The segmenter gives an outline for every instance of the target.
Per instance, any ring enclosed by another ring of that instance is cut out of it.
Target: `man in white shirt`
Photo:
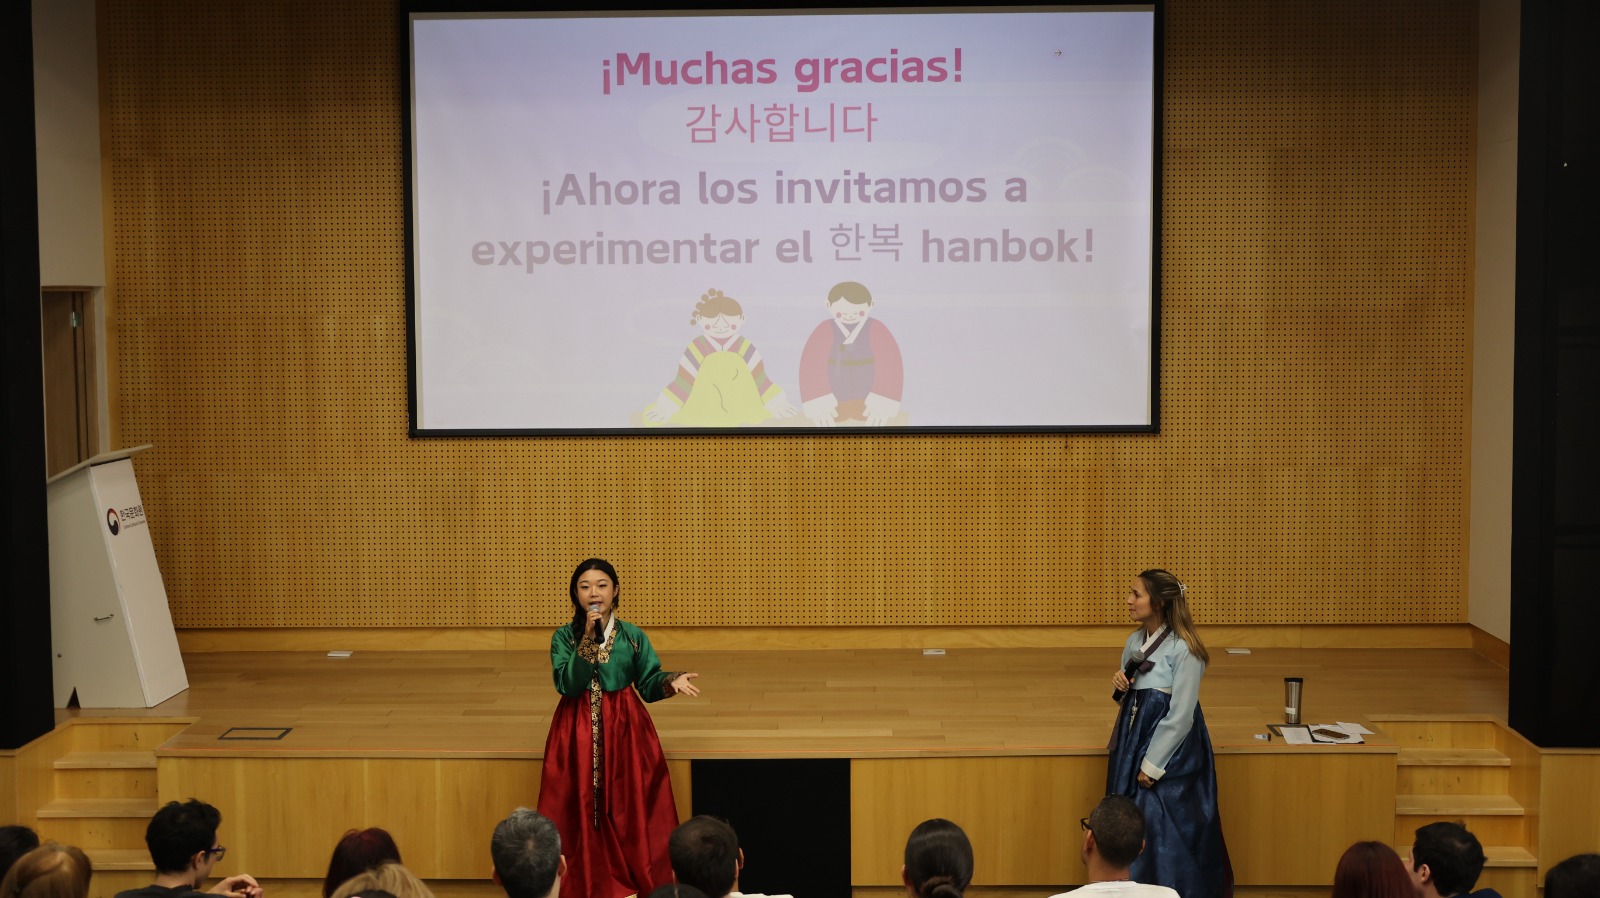
[[[1130,880],[1129,868],[1144,848],[1144,817],[1133,800],[1119,795],[1105,797],[1081,824],[1085,832],[1081,856],[1087,867],[1088,884],[1052,898],[1179,898],[1178,893],[1170,887],[1137,883]]]

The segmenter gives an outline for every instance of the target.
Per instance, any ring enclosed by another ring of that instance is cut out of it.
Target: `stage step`
[[[148,751],[97,751],[95,752],[71,752],[56,760],[53,765],[57,770],[76,769],[94,769],[98,770],[119,769],[156,769],[157,763],[155,753]]]
[[[1516,846],[1487,845],[1483,847],[1487,867],[1537,867],[1537,859],[1528,849]]]
[[[147,849],[92,849],[86,851],[95,872],[115,870],[120,871],[154,871],[154,864]]]
[[[1440,815],[1484,816],[1520,816],[1524,814],[1524,808],[1508,795],[1396,795],[1396,814],[1433,816]]]
[[[47,818],[150,818],[159,809],[159,801],[155,799],[136,798],[130,799],[97,798],[93,799],[56,799],[38,809],[37,816],[42,819]]]
[[[1451,748],[1447,749],[1402,749],[1397,754],[1397,766],[1437,766],[1510,767],[1510,761],[1508,756],[1495,749],[1481,748]]]
[[[1378,729],[1395,741],[1402,751],[1410,749],[1441,750],[1476,749],[1493,749],[1498,746],[1499,726],[1495,721],[1424,718],[1420,717],[1404,718],[1389,718],[1373,719]]]

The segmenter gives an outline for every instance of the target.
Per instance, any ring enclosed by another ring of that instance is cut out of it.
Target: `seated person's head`
[[[53,842],[47,842],[22,855],[0,879],[0,894],[10,898],[87,898],[92,872],[90,861],[79,848]]]
[[[184,873],[197,863],[207,876],[214,861],[217,833],[221,820],[220,810],[206,803],[192,798],[186,802],[170,802],[156,812],[147,827],[145,840],[155,867],[160,873]]]
[[[1545,880],[1544,898],[1592,898],[1600,894],[1600,854],[1586,853],[1566,859],[1550,869]]]
[[[356,896],[368,897],[379,891],[388,893],[397,898],[434,898],[431,890],[417,877],[400,863],[387,862],[349,878],[334,891],[332,898],[352,898]]]
[[[934,818],[919,824],[910,834],[905,848],[902,878],[910,893],[921,898],[961,898],[972,879],[974,864],[972,847],[965,833],[957,824],[943,818]]]
[[[1097,853],[1106,864],[1117,869],[1127,869],[1143,850],[1145,842],[1145,826],[1143,814],[1133,800],[1120,795],[1111,795],[1104,798],[1088,817],[1089,833],[1085,841],[1085,853],[1091,839]]]
[[[402,859],[394,841],[388,831],[374,827],[362,830],[351,829],[345,833],[334,849],[325,878],[322,891],[324,898],[328,898],[340,885],[351,877],[386,862],[402,863]]]
[[[1396,852],[1384,843],[1375,841],[1366,841],[1353,844],[1340,859],[1334,877],[1332,898],[1416,898],[1417,891],[1410,874]]]
[[[736,881],[741,861],[737,836],[729,824],[713,817],[701,815],[694,817],[675,828],[669,837],[668,848],[671,864],[678,883],[695,887],[711,898],[722,898],[730,893]]]
[[[0,826],[0,877],[2,877],[21,856],[40,846],[40,840],[36,833],[28,827],[19,825]]]
[[[1461,823],[1437,822],[1417,828],[1410,858],[1411,877],[1419,890],[1426,896],[1430,886],[1439,896],[1449,896],[1472,891],[1485,864],[1485,856],[1479,841]]]
[[[495,880],[511,898],[544,898],[551,893],[559,877],[565,875],[566,865],[561,852],[561,838],[555,824],[548,818],[529,808],[518,808],[495,827],[490,846]]]

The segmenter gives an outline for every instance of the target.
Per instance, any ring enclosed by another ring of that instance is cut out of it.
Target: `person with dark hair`
[[[912,898],[962,898],[973,877],[974,859],[971,843],[965,833],[957,824],[942,818],[934,818],[918,824],[910,834],[905,847],[902,880]]]
[[[343,835],[333,851],[322,888],[323,898],[329,898],[338,887],[352,877],[387,862],[402,863],[401,856],[391,835],[382,828],[373,827],[362,830],[350,829]]]
[[[694,673],[665,671],[643,630],[618,618],[621,586],[615,568],[604,560],[590,557],[574,568],[569,584],[573,620],[555,631],[550,644],[554,683],[561,698],[554,712],[545,748],[538,810],[554,822],[566,845],[569,864],[564,883],[570,893],[586,898],[621,898],[642,893],[672,878],[666,843],[678,820],[663,751],[645,704],[678,695],[698,696]]]
[[[39,847],[41,843],[37,834],[30,827],[19,825],[0,826],[0,877],[2,877],[21,856]]]
[[[76,847],[48,841],[21,855],[0,878],[0,896],[7,898],[87,898],[92,874],[92,866],[86,854]]]
[[[223,859],[227,849],[217,843],[217,831],[221,821],[220,811],[211,805],[192,798],[186,802],[171,801],[156,812],[147,827],[145,839],[157,872],[155,882],[145,888],[120,892],[115,898],[169,898],[197,890],[210,876],[216,863]],[[247,874],[237,874],[225,878],[209,889],[209,893],[238,898],[262,898],[263,890],[254,878]]]
[[[1544,887],[1543,898],[1595,898],[1600,895],[1600,853],[1584,853],[1569,858],[1557,864],[1548,871]]]
[[[1396,852],[1384,843],[1376,841],[1364,841],[1353,844],[1342,856],[1336,868],[1331,898],[1416,898],[1416,891],[1410,875]]]
[[[686,821],[673,830],[668,841],[669,855],[675,879],[680,884],[694,886],[711,898],[724,898],[736,887],[739,870],[743,862],[736,833],[728,823],[713,817],[701,815]]]
[[[493,879],[506,893],[509,898],[557,898],[568,870],[566,858],[562,853],[561,837],[554,823],[542,814],[520,806],[497,825],[492,835],[490,850],[494,868]]]
[[[729,823],[714,817],[701,815],[692,818],[674,829],[669,839],[668,846],[675,881],[682,885],[693,886],[711,898],[792,898],[786,895],[763,895],[740,892],[739,876],[744,867],[745,858],[736,833]]]
[[[1120,706],[1108,748],[1107,793],[1130,797],[1144,814],[1147,848],[1131,865],[1133,880],[1172,887],[1184,898],[1229,898],[1233,893],[1233,873],[1218,814],[1217,784],[1211,741],[1198,700],[1200,684],[1210,657],[1191,620],[1185,584],[1163,569],[1143,570],[1132,582],[1127,600],[1130,617],[1139,625],[1127,638],[1112,684]]]
[[[1087,868],[1088,880],[1082,887],[1053,897],[1103,898],[1179,898],[1178,893],[1166,886],[1138,883],[1131,879],[1129,868],[1145,847],[1144,818],[1136,803],[1124,796],[1112,795],[1103,798],[1090,815],[1079,822],[1085,832],[1081,857]]]
[[[1488,889],[1472,892],[1487,860],[1478,839],[1459,822],[1435,822],[1416,829],[1410,859],[1410,875],[1421,898],[1446,898],[1471,892],[1474,898],[1500,898],[1498,891]]]

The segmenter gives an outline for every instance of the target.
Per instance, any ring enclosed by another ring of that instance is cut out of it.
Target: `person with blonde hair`
[[[387,893],[399,898],[433,898],[433,894],[426,884],[400,863],[387,862],[349,878],[333,892],[331,898],[351,898],[355,896],[369,896],[379,891]]]
[[[1144,570],[1132,582],[1127,600],[1128,614],[1138,625],[1125,641],[1120,666],[1113,676],[1114,699],[1121,703],[1109,746],[1107,793],[1132,798],[1144,816],[1146,848],[1131,864],[1131,874],[1135,881],[1171,887],[1185,898],[1227,898],[1233,894],[1233,876],[1218,813],[1216,776],[1211,742],[1199,704],[1199,686],[1210,658],[1190,616],[1187,587],[1167,570]]]
[[[49,841],[19,857],[0,881],[0,896],[7,898],[87,898],[93,869],[86,855],[76,847]]]

